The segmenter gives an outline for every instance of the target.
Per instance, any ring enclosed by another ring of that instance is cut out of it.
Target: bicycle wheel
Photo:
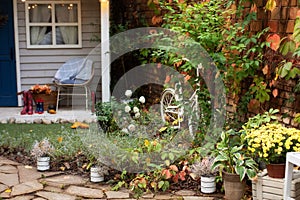
[[[165,90],[164,91],[161,98],[161,115],[163,122],[167,122],[171,125],[172,125],[176,128],[180,128],[180,109],[181,109],[175,97],[175,90],[170,88],[169,88]]]

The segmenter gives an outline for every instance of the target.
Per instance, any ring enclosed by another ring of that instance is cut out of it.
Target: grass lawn
[[[70,128],[71,124],[52,124],[48,125],[42,124],[0,124],[0,146],[5,147],[12,148],[23,148],[26,152],[30,153],[30,151],[35,141],[39,141],[44,138],[48,138],[52,145],[58,150],[56,154],[65,153],[70,156],[76,152],[80,149],[81,143],[78,131]]]

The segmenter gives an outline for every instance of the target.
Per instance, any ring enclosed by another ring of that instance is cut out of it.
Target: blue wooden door
[[[13,0],[0,0],[0,59],[0,106],[17,106],[17,88],[15,56],[14,34],[13,4]]]

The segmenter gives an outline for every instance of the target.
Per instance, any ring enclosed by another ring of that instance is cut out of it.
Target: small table
[[[300,152],[288,152],[286,158],[286,167],[285,172],[284,189],[284,200],[291,200],[292,198],[290,197],[291,191],[291,186],[293,175],[293,169],[294,165],[300,166]]]

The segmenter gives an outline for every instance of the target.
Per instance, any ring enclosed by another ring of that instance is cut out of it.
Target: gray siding
[[[98,42],[92,42],[91,39],[94,34],[100,36],[100,17],[99,0],[81,0],[82,44],[82,48],[66,49],[27,49],[26,44],[26,36],[25,13],[25,4],[19,1],[17,6],[18,10],[18,25],[19,37],[20,59],[21,90],[28,90],[32,85],[37,84],[46,84],[51,83],[55,73],[60,66],[67,60],[73,57],[87,56],[92,49],[100,43]],[[96,66],[99,71],[99,62]],[[99,90],[97,95],[99,98]]]

